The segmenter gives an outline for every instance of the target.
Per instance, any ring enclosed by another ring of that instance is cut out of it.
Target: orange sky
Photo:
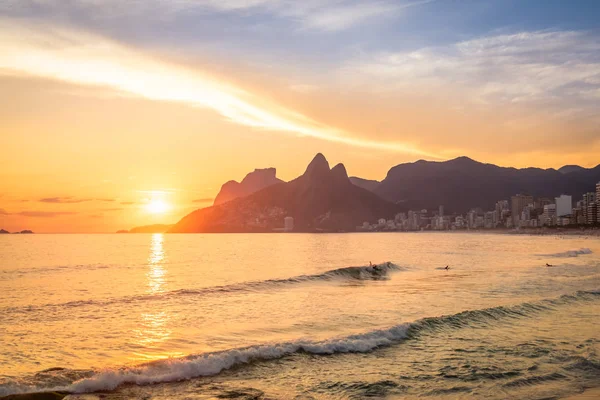
[[[578,44],[589,50],[588,38],[582,35],[535,33],[490,36],[444,45],[444,50],[432,45],[409,51],[350,52],[333,60],[315,61],[306,50],[295,59],[277,59],[275,52],[246,54],[226,47],[181,49],[135,43],[113,34],[45,19],[18,19],[0,15],[0,210],[0,227],[12,231],[30,228],[38,232],[109,232],[152,223],[173,223],[191,210],[211,204],[222,183],[232,179],[240,180],[255,168],[276,167],[280,178],[288,180],[300,175],[316,152],[324,153],[332,165],[343,161],[350,175],[381,180],[392,165],[420,159],[443,160],[463,155],[504,166],[557,168],[568,163],[591,167],[600,163],[599,122],[594,107],[598,104],[600,71],[598,59],[564,67],[561,63],[545,65],[539,60],[511,58],[498,70],[498,43],[502,43],[501,54],[511,51],[523,58],[520,48],[549,43],[569,49]],[[167,212],[153,213],[147,210],[148,203],[159,200],[169,205]],[[593,85],[574,94],[570,87],[583,82]],[[336,31],[350,27],[334,25]],[[493,77],[485,75],[493,67]]]

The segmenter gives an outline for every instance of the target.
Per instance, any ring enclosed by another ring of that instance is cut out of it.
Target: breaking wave
[[[580,255],[592,254],[593,253],[591,249],[587,248],[579,248],[581,249],[574,250],[570,250],[563,252],[548,254],[541,254],[538,256],[549,257],[566,258],[573,257],[577,257]]]
[[[411,339],[417,339],[422,333],[433,334],[442,331],[471,327],[492,326],[499,321],[512,319],[527,318],[565,304],[584,301],[597,301],[600,297],[600,291],[581,291],[571,295],[564,295],[558,298],[510,306],[503,306],[463,312],[454,315],[426,318],[410,323],[404,323],[385,329],[381,329],[359,334],[319,341],[304,340],[260,345],[157,361],[133,367],[95,371],[80,372],[81,379],[59,386],[51,386],[47,383],[33,386],[10,383],[0,385],[0,395],[46,390],[61,390],[73,393],[82,393],[106,390],[113,390],[123,384],[145,385],[159,383],[188,380],[196,377],[217,375],[222,371],[233,367],[258,361],[274,360],[297,353],[306,353],[318,355],[330,355],[342,353],[363,353]],[[61,372],[73,374],[73,370],[53,369]]]
[[[186,296],[199,296],[215,294],[242,292],[253,292],[298,284],[314,282],[355,281],[377,281],[388,280],[391,273],[407,269],[390,262],[386,262],[375,266],[357,266],[340,268],[313,275],[304,275],[288,278],[257,281],[251,281],[234,284],[194,289],[180,289],[158,294],[129,296],[104,300],[84,300],[62,303],[46,304],[38,306],[10,307],[3,310],[13,313],[28,312],[50,308],[68,308],[88,306],[105,306],[118,303],[134,303],[142,301],[157,300],[173,297]]]

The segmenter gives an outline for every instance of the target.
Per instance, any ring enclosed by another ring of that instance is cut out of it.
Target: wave
[[[381,329],[359,334],[319,341],[304,340],[260,345],[157,361],[127,368],[82,372],[83,378],[63,386],[40,385],[35,387],[18,385],[0,385],[0,395],[44,390],[63,391],[74,393],[84,393],[113,390],[124,384],[144,385],[187,380],[199,377],[217,375],[222,371],[236,366],[254,362],[278,359],[297,353],[305,353],[317,355],[330,355],[342,353],[364,353],[412,339],[417,339],[420,334],[435,334],[439,331],[491,325],[501,320],[525,318],[553,309],[558,306],[580,301],[597,301],[600,297],[600,291],[581,291],[571,295],[564,295],[558,298],[510,306],[502,306],[478,310],[470,310],[452,315],[426,318],[410,323],[404,323],[385,329]]]
[[[540,254],[537,256],[548,257],[566,258],[573,257],[577,257],[580,255],[592,254],[593,253],[591,249],[587,248],[579,248],[581,249],[572,250],[568,250],[568,251],[549,254]]]
[[[312,282],[353,281],[380,281],[390,279],[390,273],[407,269],[390,262],[386,262],[375,266],[353,266],[330,270],[320,274],[304,275],[288,278],[241,282],[241,283],[194,289],[180,289],[157,294],[148,294],[101,300],[81,300],[62,303],[52,303],[34,306],[8,307],[0,310],[4,312],[17,313],[21,312],[28,313],[39,310],[51,308],[68,308],[88,306],[106,306],[121,303],[133,303],[143,301],[155,300],[183,296],[198,296],[227,293],[244,292],[254,292],[262,290],[276,289],[280,287]]]

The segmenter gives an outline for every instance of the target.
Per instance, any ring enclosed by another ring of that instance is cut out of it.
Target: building
[[[553,204],[554,202],[548,198],[539,198],[534,201],[534,208],[538,210],[543,210],[544,205]]]
[[[583,195],[582,209],[584,220],[586,224],[594,224],[597,220],[597,209],[598,209],[596,201],[596,194],[593,192],[589,192]]]
[[[496,224],[496,211],[489,211],[484,213],[484,228],[489,229],[495,228]]]
[[[293,231],[294,227],[294,221],[293,217],[288,216],[284,218],[284,231],[287,232]]]
[[[513,221],[513,226],[520,226],[519,222],[521,214],[525,207],[533,203],[533,197],[525,195],[518,194],[511,197],[511,213]]]
[[[555,198],[556,210],[556,216],[561,217],[569,215],[572,213],[572,196],[568,195],[561,194],[561,196]]]
[[[543,225],[556,225],[557,217],[557,208],[556,204],[549,204],[544,206],[544,210],[543,214],[539,217],[540,224]]]
[[[597,218],[596,222],[600,224],[600,183],[599,181],[596,185],[596,193],[597,211]]]
[[[443,217],[444,215],[444,207],[445,206],[441,205],[439,207],[438,215],[439,217]]]

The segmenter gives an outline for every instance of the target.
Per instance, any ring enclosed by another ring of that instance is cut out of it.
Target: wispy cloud
[[[64,211],[59,212],[41,211],[22,211],[15,213],[14,213],[10,215],[15,215],[27,217],[34,217],[49,218],[68,215],[73,215],[78,213],[74,212],[70,212]]]
[[[136,202],[132,201],[123,201],[125,202],[120,202],[120,204],[125,205],[130,205],[137,204]]]
[[[386,2],[382,1],[370,2],[361,1],[355,2],[329,2],[325,6],[311,8],[307,7],[305,2],[293,2],[297,8],[293,6],[285,8],[288,14],[295,17],[300,18],[305,28],[312,28],[323,31],[341,31],[375,18],[387,18],[395,16],[404,9],[415,6],[431,2],[434,0],[422,0],[409,2],[395,1]]]
[[[567,110],[590,115],[597,112],[600,102],[593,94],[600,89],[600,43],[595,36],[585,32],[567,31],[535,31],[491,36],[465,41],[442,47],[430,47],[408,52],[386,52],[365,56],[346,65],[339,73],[347,84],[361,84],[381,91],[426,92],[444,91],[453,94],[454,99],[467,99],[477,105],[518,104],[533,103],[556,107],[563,111]]]
[[[359,138],[346,131],[324,124],[227,83],[218,80],[202,72],[163,62],[104,38],[83,32],[77,32],[43,25],[27,26],[0,20],[0,70],[54,79],[77,84],[103,86],[125,93],[152,100],[173,102],[213,109],[231,122],[253,128],[311,137],[352,146],[436,157],[408,144],[393,142],[383,142]]]
[[[67,197],[55,197],[43,198],[39,200],[39,202],[48,203],[70,204],[80,203],[92,201],[92,199],[77,199],[69,196]]]
[[[305,29],[314,29],[318,31],[333,32],[347,29],[376,17],[381,18],[396,15],[404,9],[430,2],[435,0],[378,0],[374,1],[350,0],[171,0],[73,0],[66,2],[62,0],[5,0],[0,6],[0,12],[10,15],[25,15],[52,16],[63,19],[70,15],[79,15],[98,20],[112,20],[119,18],[154,20],[172,20],[180,16],[193,13],[197,15],[228,14],[244,16],[253,15],[261,17],[261,23],[268,23],[280,19],[296,24]]]

